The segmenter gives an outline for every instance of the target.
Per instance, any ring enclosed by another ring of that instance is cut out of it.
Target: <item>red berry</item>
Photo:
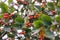
[[[36,14],[34,17],[35,18],[37,18]]]
[[[22,0],[18,0],[18,3],[23,3],[23,1]]]
[[[2,22],[2,20],[0,20],[0,25]]]
[[[54,10],[52,10],[52,14],[55,15],[56,13],[56,11]]]
[[[33,17],[34,16],[29,16],[29,19],[32,19]]]
[[[18,0],[18,2],[22,2],[22,0]]]
[[[9,23],[7,23],[6,26],[9,26]]]
[[[29,5],[28,4],[27,0],[26,2],[24,2],[25,5]]]
[[[24,31],[19,34],[26,34],[26,32]]]
[[[14,14],[10,14],[11,17],[15,15]]]
[[[0,24],[3,25],[5,23],[3,22]]]
[[[36,14],[37,18],[41,15],[40,14]]]
[[[4,19],[8,19],[9,18],[9,14],[7,13],[4,14]]]
[[[31,26],[33,24],[29,23],[28,26]]]
[[[28,26],[29,22],[28,23],[27,21],[26,26]]]
[[[0,32],[2,32],[2,29],[0,29]]]
[[[33,23],[27,22],[26,25],[28,27],[30,27],[32,24]]]
[[[11,18],[15,15],[13,14],[11,14],[10,13],[9,18]]]
[[[3,25],[5,23],[1,20],[0,19],[0,24]]]

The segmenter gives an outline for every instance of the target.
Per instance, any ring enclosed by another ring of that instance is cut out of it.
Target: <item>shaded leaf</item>
[[[15,11],[14,7],[10,7],[12,8],[9,8],[9,13],[11,13]]]
[[[17,16],[17,18],[15,20],[16,24],[21,25],[24,23],[24,18],[23,18],[19,16]]]
[[[50,16],[43,14],[41,14],[39,18],[41,20],[46,21],[49,22],[47,21],[51,22],[52,20]]]

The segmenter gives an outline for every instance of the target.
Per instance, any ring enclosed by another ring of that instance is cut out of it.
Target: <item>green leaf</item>
[[[16,24],[18,24],[22,25],[24,22],[24,18],[23,18],[19,16],[15,19]]]
[[[14,38],[15,34],[16,33],[10,32],[8,33],[8,37],[13,38]],[[11,33],[12,33],[12,34],[11,35]]]
[[[12,3],[13,0],[8,0],[9,5],[11,3]]]
[[[46,21],[50,21],[51,23],[52,20],[50,16],[43,14],[41,14],[39,18],[41,20]]]
[[[41,20],[36,20],[38,21],[34,21],[34,23],[33,23],[35,28],[38,29],[42,26],[43,26],[43,21]]]
[[[42,11],[42,8],[39,6],[35,6],[38,10],[38,12]]]
[[[59,2],[60,2],[60,0],[56,0]]]
[[[3,18],[3,14],[0,14],[0,19]]]
[[[51,38],[53,34],[48,28],[46,31],[46,35]]]
[[[56,29],[57,27],[58,26],[52,25],[51,28]]]
[[[0,8],[2,9],[2,13],[4,13],[8,12],[8,6],[3,2],[0,3]]]
[[[32,4],[29,6],[30,10],[35,10],[35,8],[34,4]]]
[[[31,29],[25,28],[22,29],[25,30],[27,34],[31,32]]]
[[[57,11],[57,14],[60,15],[60,11]]]
[[[23,29],[26,33],[26,35],[24,36],[30,37],[30,32],[31,34],[32,30],[28,28],[23,28],[22,31]]]
[[[58,2],[57,7],[60,8],[60,2]]]
[[[52,2],[48,2],[47,4],[50,11],[55,9],[55,4]]]
[[[55,40],[60,40],[59,36],[57,36],[56,35]]]
[[[24,19],[20,17],[18,17],[15,19],[19,24],[19,22],[22,23],[24,22]]]
[[[14,7],[10,7],[9,9],[9,13],[11,13],[15,11]]]
[[[39,20],[42,20],[45,26],[48,26],[52,24],[52,22],[51,24],[52,18],[50,16],[43,14],[41,14],[39,18]]]
[[[54,7],[54,3],[53,2],[49,2],[46,4],[50,7]]]
[[[57,18],[56,16],[56,20],[59,24],[60,22],[60,16],[59,14]]]

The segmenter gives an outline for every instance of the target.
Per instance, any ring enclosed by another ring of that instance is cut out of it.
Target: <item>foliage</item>
[[[0,2],[0,8],[2,9],[2,13],[7,13],[9,8],[8,7],[4,2]]]
[[[0,14],[0,19],[3,18],[3,14]]]
[[[52,2],[48,2],[47,4],[50,11],[55,9],[55,4]]]
[[[57,18],[56,16],[56,20],[59,24],[60,22],[60,16],[59,14]]]
[[[42,26],[43,26],[43,21],[41,20],[36,20],[38,21],[34,21],[34,23],[33,23],[35,28],[38,29]]]
[[[9,5],[11,3],[12,3],[13,0],[8,0]]]
[[[22,25],[24,22],[24,18],[23,18],[19,16],[17,16],[16,20],[15,18],[15,23],[18,25]]]
[[[41,19],[44,23],[44,25],[47,25],[45,26],[50,25],[51,25],[51,22],[52,20],[50,16],[43,14],[41,14],[39,18],[40,21]]]
[[[8,36],[8,37],[13,38],[14,38],[15,35],[13,35],[15,34],[11,32],[11,34],[9,31]]]
[[[15,11],[15,8],[14,7],[10,7],[9,9],[9,13],[11,13]]]

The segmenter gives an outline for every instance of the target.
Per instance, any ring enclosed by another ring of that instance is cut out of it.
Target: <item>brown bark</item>
[[[39,35],[40,39],[40,40],[44,40],[45,34],[45,29],[43,25],[42,27],[40,27],[41,30]]]
[[[15,38],[11,38],[11,40],[15,40]]]
[[[26,37],[26,40],[30,40],[30,38]]]

